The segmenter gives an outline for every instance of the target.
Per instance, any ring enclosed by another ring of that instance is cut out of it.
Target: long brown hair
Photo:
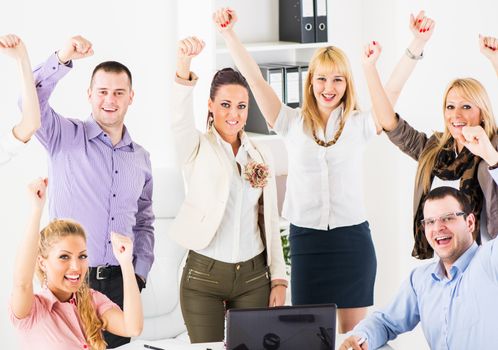
[[[102,330],[105,326],[102,320],[98,317],[93,304],[87,280],[88,276],[88,271],[86,271],[81,285],[77,292],[77,307],[84,331],[85,337],[92,350],[105,350],[107,345],[103,337]],[[71,236],[77,236],[82,238],[86,241],[86,236],[82,226],[73,221],[67,220],[54,220],[45,227],[40,233],[39,250],[38,255],[46,259],[53,245],[65,238]],[[45,279],[45,274],[37,263],[36,273],[42,284]]]
[[[304,91],[302,112],[305,126],[308,131],[315,129],[326,129],[320,116],[318,106],[312,88],[312,82],[313,76],[317,70],[330,72],[334,71],[344,76],[346,81],[346,89],[341,101],[344,105],[342,124],[344,124],[346,120],[353,111],[359,110],[352,73],[348,58],[342,50],[334,46],[331,46],[317,49],[310,60],[308,72],[304,87]]]
[[[481,125],[490,139],[496,134],[497,128],[490,101],[487,92],[480,82],[472,78],[457,78],[449,83],[445,91],[443,101],[443,114],[446,108],[447,97],[450,90],[454,88],[460,95],[474,104],[480,109]],[[425,193],[429,192],[431,185],[431,176],[437,156],[441,150],[445,149],[445,146],[452,137],[452,136],[445,121],[444,133],[435,133],[436,143],[433,147],[429,147],[420,155],[416,177],[417,183],[421,184]]]

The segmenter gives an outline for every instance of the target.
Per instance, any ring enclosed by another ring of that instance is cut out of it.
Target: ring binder
[[[314,0],[279,0],[279,40],[286,41],[304,43],[311,43],[315,42],[315,19]]]

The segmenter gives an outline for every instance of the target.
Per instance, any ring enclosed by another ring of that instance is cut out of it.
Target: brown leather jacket
[[[386,133],[390,140],[402,151],[418,162],[419,157],[426,148],[432,146],[428,143],[429,139],[426,134],[418,131],[411,126],[403,118],[399,117],[399,122],[395,129]],[[481,161],[478,167],[478,180],[484,196],[483,210],[486,211],[487,221],[486,225],[488,234],[494,239],[498,234],[498,186],[494,181],[489,172],[486,162]],[[423,188],[419,179],[415,179],[415,184],[413,202],[413,214],[415,215],[420,201],[423,194]],[[498,135],[495,135],[491,141],[494,147],[498,149]]]

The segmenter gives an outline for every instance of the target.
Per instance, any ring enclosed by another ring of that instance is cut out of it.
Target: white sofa
[[[168,228],[176,214],[184,198],[184,186],[180,171],[173,168],[159,168],[153,170],[154,184],[153,206],[156,218],[155,225],[155,260],[147,280],[147,286],[142,292],[142,299],[144,311],[144,329],[139,339],[154,340],[169,338],[174,338],[186,331],[180,308],[179,295],[179,278],[182,268],[186,250],[170,239],[168,235]]]

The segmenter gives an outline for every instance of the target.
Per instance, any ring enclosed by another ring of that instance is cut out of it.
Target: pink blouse
[[[90,348],[85,338],[74,298],[67,302],[60,302],[48,288],[42,290],[40,294],[35,294],[31,312],[27,317],[20,319],[15,316],[10,307],[9,309],[11,322],[18,329],[20,336],[21,349],[77,350]],[[99,317],[112,307],[120,308],[107,297],[98,291],[90,290],[94,306]]]

